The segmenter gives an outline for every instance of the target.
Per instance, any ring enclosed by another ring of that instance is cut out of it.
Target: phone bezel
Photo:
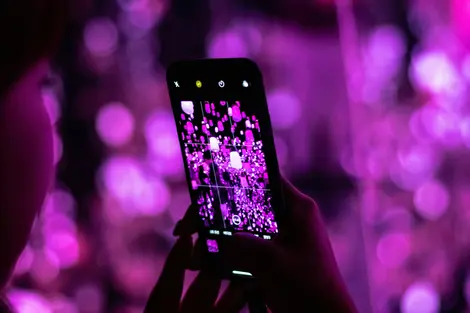
[[[167,70],[167,82],[173,114],[175,118],[175,123],[179,123],[179,103],[183,100],[206,99],[225,99],[234,97],[227,94],[239,92],[234,84],[230,92],[223,88],[217,88],[216,84],[221,79],[233,84],[239,83],[246,79],[250,81],[250,102],[256,102],[256,112],[260,125],[261,133],[272,193],[272,206],[280,232],[282,232],[282,226],[285,214],[285,208],[281,182],[281,177],[276,152],[272,128],[263,80],[261,72],[255,62],[245,58],[233,58],[229,59],[204,59],[179,61],[171,65]],[[203,239],[206,262],[203,266],[217,271],[223,278],[236,279],[243,279],[242,277],[232,274],[233,269],[224,268],[220,261],[223,253],[223,245],[219,245],[220,253],[208,253],[205,239],[210,237],[200,218],[199,237]],[[183,160],[188,187],[192,203],[196,203],[195,195],[191,187],[189,170],[185,161]],[[184,87],[176,87],[174,81],[184,82]],[[183,159],[184,143],[179,139]],[[195,83],[198,80],[202,81],[202,87],[198,88]],[[244,86],[239,85],[240,92],[245,92]],[[216,237],[212,239],[220,239]]]

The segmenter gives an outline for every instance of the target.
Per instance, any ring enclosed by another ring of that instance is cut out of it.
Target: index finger
[[[161,312],[170,313],[177,313],[179,309],[180,301],[182,295],[184,282],[185,270],[190,259],[192,250],[192,238],[189,236],[185,236],[179,238],[175,245],[170,252],[166,261],[159,279],[151,294],[145,309],[145,313]]]
[[[174,236],[191,235],[197,232],[199,223],[200,223],[199,216],[199,206],[197,205],[191,204],[188,208],[184,216],[181,220],[177,222],[173,234]]]

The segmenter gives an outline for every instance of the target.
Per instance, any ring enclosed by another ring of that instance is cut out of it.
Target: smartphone
[[[261,71],[252,60],[241,59],[208,59],[176,62],[167,69],[167,80],[171,103],[175,118],[191,200],[199,208],[200,224],[199,237],[204,242],[207,264],[202,264],[217,269],[223,278],[246,277],[253,277],[252,273],[245,272],[238,269],[225,268],[219,261],[225,249],[220,243],[224,236],[231,236],[238,232],[248,232],[266,240],[271,240],[278,234],[284,208],[279,168],[274,143],[272,130]]]

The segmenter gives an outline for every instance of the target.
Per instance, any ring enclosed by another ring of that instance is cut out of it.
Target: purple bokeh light
[[[428,105],[413,114],[410,120],[410,129],[414,137],[421,142],[428,142],[437,141],[448,147],[456,147],[462,140],[460,127],[461,123],[461,117],[457,113],[432,105]]]
[[[450,197],[447,188],[440,182],[436,180],[425,182],[420,188],[416,190],[414,197],[414,203],[417,211],[421,216],[430,220],[435,220],[441,217],[447,210],[449,205]]]
[[[130,157],[121,157],[117,156],[110,159],[103,165],[101,175],[104,185],[110,193],[120,201],[123,211],[131,216],[136,215],[155,215],[164,211],[169,203],[171,195],[168,187],[165,182],[156,177],[153,177],[143,169],[140,163],[136,160]]]
[[[411,252],[411,244],[410,239],[408,234],[394,233],[383,235],[379,241],[377,245],[377,257],[382,264],[389,268],[397,268],[403,265],[409,256]]]
[[[98,114],[96,122],[96,129],[101,139],[107,144],[113,147],[121,146],[129,142],[133,134],[135,124],[133,115],[128,108],[121,103],[111,103],[101,108]]]
[[[273,128],[278,129],[288,129],[293,127],[300,119],[302,113],[300,101],[298,99],[293,93],[285,90],[276,90],[268,94],[267,98],[268,98],[269,111],[273,126]]]
[[[241,33],[235,30],[236,29],[232,29],[224,32],[218,33],[211,41],[208,49],[208,53],[211,58],[219,58],[242,57],[249,57],[249,49],[245,40]]]
[[[369,37],[367,58],[368,62],[372,62],[375,66],[379,66],[381,70],[387,69],[393,73],[393,72],[397,70],[401,60],[406,51],[406,46],[403,34],[397,27],[390,25],[384,25],[375,29]]]
[[[155,156],[172,159],[180,157],[180,147],[173,115],[166,111],[157,111],[150,116],[145,125],[145,134],[150,152]]]
[[[86,47],[91,54],[95,56],[102,57],[107,57],[112,55],[116,50],[118,46],[118,42],[119,36],[118,31],[114,23],[111,19],[107,18],[97,18],[88,22],[84,31],[84,43]]]
[[[56,313],[52,309],[47,299],[40,295],[40,294],[28,291],[16,289],[8,291],[7,297],[13,308],[16,312],[21,313]]]
[[[470,118],[468,117],[467,117],[463,119],[460,124],[460,130],[462,138],[463,141],[466,146],[466,147],[470,149]]]
[[[45,251],[48,256],[52,255],[52,258],[57,259],[59,268],[64,269],[70,268],[74,266],[78,263],[80,256],[80,248],[77,236],[74,232],[60,231],[53,232],[47,233],[45,240]]]
[[[403,296],[401,303],[401,311],[404,313],[438,313],[440,308],[440,303],[439,294],[431,284],[427,282],[417,282],[408,287],[408,288]]]
[[[435,150],[431,146],[423,145],[415,145],[411,147],[406,149],[401,149],[398,153],[398,159],[402,168],[408,172],[413,174],[420,175],[424,177],[430,177],[435,171],[439,163],[439,160]]]
[[[32,278],[38,283],[44,285],[49,285],[57,279],[59,275],[60,271],[60,264],[58,259],[55,254],[40,250],[36,254],[30,272]]]
[[[50,192],[50,193],[47,197],[43,206],[44,207],[42,215],[44,217],[47,219],[48,216],[62,216],[62,214],[66,215],[67,217],[71,218],[75,216],[75,201],[71,193],[63,189],[57,188]]]

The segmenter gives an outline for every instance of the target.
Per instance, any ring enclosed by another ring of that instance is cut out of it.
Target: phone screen
[[[230,236],[237,232],[248,232],[265,239],[272,239],[279,231],[278,224],[281,199],[278,167],[262,79],[258,68],[250,61],[242,59],[220,59],[182,62],[169,69],[167,77],[171,100],[174,114],[192,201],[198,205],[203,234],[207,237],[207,247],[209,252],[219,252],[216,240],[218,236]]]
[[[262,235],[266,237],[279,231],[272,205],[272,193],[267,167],[262,135],[258,118],[250,107],[254,105],[249,100],[229,99],[181,100],[178,128],[180,139],[183,143],[185,164],[190,174],[190,183],[200,209],[199,213],[206,228],[228,234],[237,231],[249,232]]]

